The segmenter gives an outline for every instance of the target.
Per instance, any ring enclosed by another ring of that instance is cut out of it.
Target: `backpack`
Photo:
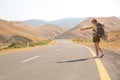
[[[96,35],[100,37],[104,40],[106,41],[107,39],[107,32],[105,32],[104,28],[105,30],[105,26],[103,24],[99,23],[97,23],[97,28]]]
[[[104,26],[103,24],[99,23],[97,23],[97,33],[96,31],[97,36],[102,37],[103,37],[105,33]]]

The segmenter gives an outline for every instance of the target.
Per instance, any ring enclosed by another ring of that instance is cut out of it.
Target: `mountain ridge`
[[[21,22],[23,22],[31,26],[38,26],[46,24],[53,24],[63,28],[69,28],[69,29],[74,27],[79,23],[85,19],[87,18],[76,18],[68,17],[70,18],[65,18],[52,21],[48,21],[35,19],[25,20]]]

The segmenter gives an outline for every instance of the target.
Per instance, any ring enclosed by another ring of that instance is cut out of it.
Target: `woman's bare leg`
[[[102,49],[99,45],[99,44],[98,42],[98,47],[101,53],[104,54]]]
[[[102,48],[99,47],[99,43],[97,43],[98,48],[102,54],[100,57],[102,58],[104,55]]]
[[[99,47],[100,52],[103,54],[104,54],[102,49],[103,48]]]
[[[97,42],[94,42],[94,43],[95,48],[96,52],[97,57],[99,54],[99,50]]]

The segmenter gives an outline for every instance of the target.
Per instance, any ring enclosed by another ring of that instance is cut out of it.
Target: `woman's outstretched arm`
[[[87,28],[82,28],[80,29],[81,31],[84,30],[92,29],[92,27],[85,27]]]

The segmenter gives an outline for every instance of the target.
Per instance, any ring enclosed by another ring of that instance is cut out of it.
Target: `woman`
[[[93,40],[96,52],[96,57],[98,57],[102,58],[104,55],[103,51],[102,50],[99,46],[100,40],[100,36],[97,35],[97,25],[98,23],[96,19],[94,19],[90,22],[92,22],[93,26],[81,29],[81,31],[84,30],[93,29]],[[101,53],[102,54],[99,54],[99,50]]]

